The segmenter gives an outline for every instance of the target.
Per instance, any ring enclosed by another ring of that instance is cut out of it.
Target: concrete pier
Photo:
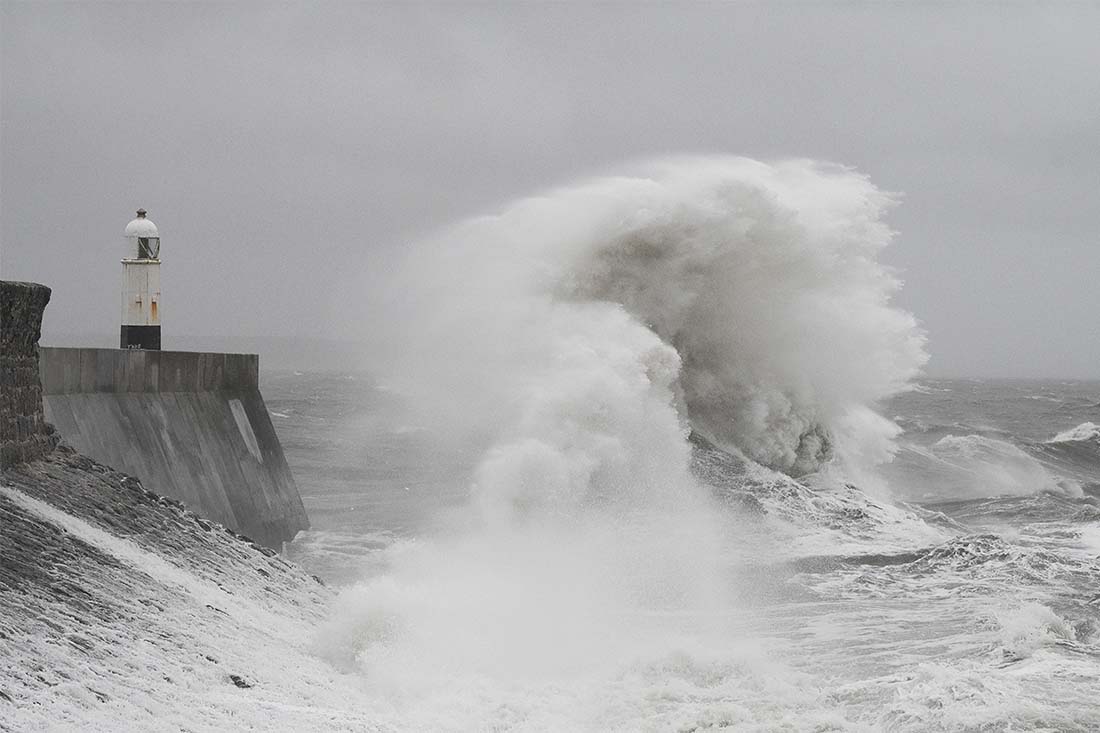
[[[141,478],[148,489],[182,502],[189,508],[275,549],[309,524],[305,511],[259,389],[257,355],[159,351],[41,347],[40,370],[45,417],[72,447],[100,462]]]

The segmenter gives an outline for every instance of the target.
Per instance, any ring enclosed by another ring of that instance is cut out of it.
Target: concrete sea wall
[[[40,365],[45,418],[56,427],[66,443],[98,461],[141,478],[145,486],[270,547],[278,547],[308,525],[306,514],[258,386],[258,359],[257,355],[184,352],[42,347]]]

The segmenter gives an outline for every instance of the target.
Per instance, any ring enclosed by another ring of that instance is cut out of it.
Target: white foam
[[[889,304],[900,282],[876,257],[893,233],[880,219],[894,201],[854,171],[799,159],[768,164],[741,158],[671,159],[515,202],[493,216],[483,216],[448,230],[411,251],[402,276],[394,278],[386,303],[398,346],[389,380],[406,385],[412,395],[429,387],[432,419],[476,426],[481,432],[508,432],[529,417],[535,399],[572,401],[584,410],[604,409],[644,388],[637,379],[674,394],[681,420],[756,460],[796,474],[812,469],[833,451],[856,462],[875,462],[889,459],[898,430],[891,422],[868,413],[867,405],[904,388],[925,360],[922,336],[912,317]],[[630,385],[629,391],[604,390],[599,370]],[[564,401],[556,425],[579,425],[589,418],[571,416]]]
[[[934,456],[954,471],[939,478],[938,490],[951,490],[955,497],[980,496],[1026,495],[1047,492],[1071,496],[1082,496],[1083,491],[1079,483],[1053,474],[1044,465],[1017,446],[1007,442],[979,435],[954,436],[949,434],[930,447]]]
[[[1015,607],[998,610],[995,614],[1001,630],[1000,639],[1005,655],[1010,658],[1017,659],[1029,657],[1039,648],[1063,642],[1072,642],[1076,640],[1076,632],[1073,626],[1048,607],[1036,602],[1027,602]]]
[[[1095,441],[1100,440],[1100,425],[1090,422],[1085,422],[1069,430],[1060,433],[1047,443],[1077,442],[1078,441]]]

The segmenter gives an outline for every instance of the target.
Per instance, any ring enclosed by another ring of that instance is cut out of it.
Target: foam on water
[[[1079,498],[1084,494],[1082,483],[1092,474],[1088,466],[1074,465],[1054,454],[1068,444],[1063,443],[1037,444],[1012,442],[1010,434],[991,430],[984,434],[957,435],[948,433],[932,443],[903,442],[896,463],[884,471],[895,494],[925,500],[951,500],[1005,496],[1023,496],[1046,493]],[[928,432],[921,431],[920,437],[925,438]]]
[[[931,447],[934,455],[958,469],[961,474],[970,476],[959,485],[941,487],[953,489],[957,496],[986,496],[1031,494],[1043,491],[1079,496],[1083,493],[1079,483],[1054,475],[1040,462],[1018,447],[1008,442],[978,435],[946,436]]]
[[[1100,426],[1092,422],[1085,422],[1069,430],[1060,433],[1048,442],[1053,443],[1060,443],[1084,441],[1096,441],[1100,440]]]

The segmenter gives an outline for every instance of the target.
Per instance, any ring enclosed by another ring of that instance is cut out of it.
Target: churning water
[[[403,422],[398,397],[362,376],[273,373],[265,388],[316,525],[290,548],[294,559],[342,586],[337,609],[317,636],[318,648],[380,699],[403,701],[388,722],[398,728],[668,730],[731,726],[736,729],[847,730],[1093,730],[1097,719],[1100,601],[1100,441],[1087,425],[1100,411],[1100,382],[922,380],[917,390],[884,402],[881,409],[903,427],[897,459],[881,472],[896,496],[878,501],[855,487],[788,478],[695,441],[692,473],[712,488],[714,514],[729,531],[719,547],[703,547],[696,536],[655,520],[639,540],[624,518],[621,537],[587,528],[555,536],[544,528],[487,538],[460,521],[466,497],[437,475],[441,463],[460,476],[463,456],[430,430]],[[661,577],[693,551],[706,555],[688,580],[714,583],[717,599],[662,595],[661,584],[623,599],[623,582]],[[1080,424],[1079,435],[1059,435]],[[469,451],[469,474],[478,455]]]

